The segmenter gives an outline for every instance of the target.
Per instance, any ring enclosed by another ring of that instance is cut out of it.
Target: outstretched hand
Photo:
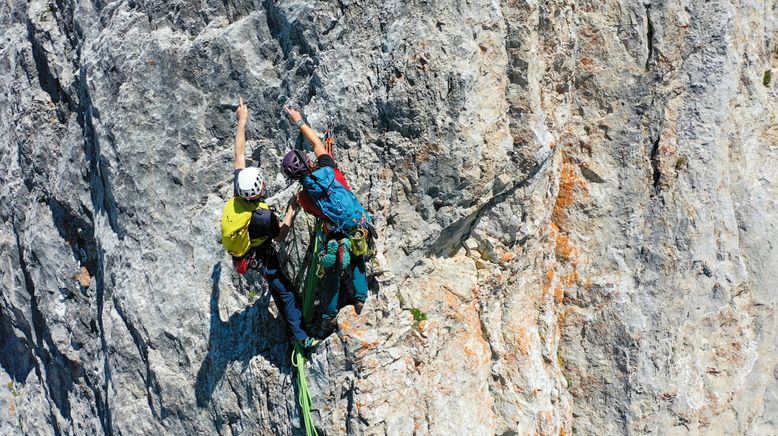
[[[324,154],[327,154],[326,150],[320,138],[313,128],[303,122],[301,124],[302,114],[286,105],[283,108],[291,122],[298,127],[299,127],[303,135],[313,146],[313,150],[317,158]]]
[[[236,111],[236,116],[238,120],[238,123],[241,124],[245,125],[247,121],[248,115],[248,111],[247,107],[242,99],[242,97],[239,97],[239,103],[238,107]]]
[[[292,123],[295,124],[301,120],[302,118],[301,114],[297,111],[285,105],[284,110]]]

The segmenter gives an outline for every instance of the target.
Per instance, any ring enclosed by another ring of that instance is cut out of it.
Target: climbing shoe
[[[321,266],[328,269],[333,267],[338,259],[338,251],[339,245],[337,240],[332,239],[327,242],[326,249],[322,254],[320,261]]]
[[[313,349],[316,348],[321,341],[319,339],[309,336],[304,340],[300,341],[296,341],[297,344],[303,348],[307,350]]]
[[[357,299],[355,299],[353,304],[354,308],[355,311],[357,315],[361,315],[365,302],[361,300]]]
[[[325,337],[329,335],[336,330],[337,326],[337,320],[334,318],[323,318],[320,327],[320,336]]]

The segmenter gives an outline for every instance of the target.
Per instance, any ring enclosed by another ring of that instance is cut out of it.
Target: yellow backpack
[[[252,214],[257,208],[269,209],[268,205],[264,202],[256,202],[248,201],[239,196],[235,196],[227,202],[224,208],[221,220],[222,243],[226,251],[236,257],[242,257],[248,252],[250,248],[258,246],[265,242],[269,238],[265,237],[250,240],[248,227],[251,221]]]

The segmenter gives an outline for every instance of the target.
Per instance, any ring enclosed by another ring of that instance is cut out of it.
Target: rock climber
[[[287,177],[301,183],[302,188],[289,202],[279,238],[283,238],[291,225],[297,209],[301,207],[306,212],[324,220],[325,241],[323,252],[313,254],[320,256],[320,263],[325,269],[323,280],[323,301],[326,307],[322,316],[321,334],[327,334],[335,330],[340,296],[341,273],[350,273],[354,291],[352,302],[357,315],[361,313],[368,295],[365,260],[367,249],[365,245],[368,235],[374,235],[371,218],[351,192],[348,183],[316,132],[303,119],[298,111],[285,106],[284,110],[292,123],[299,128],[306,139],[312,144],[317,163],[313,165],[306,152],[299,150],[288,151],[282,161],[282,168]]]
[[[232,256],[235,270],[242,275],[250,268],[257,270],[262,274],[267,282],[276,303],[282,311],[287,324],[296,342],[304,348],[311,349],[318,345],[319,339],[308,335],[302,327],[302,315],[293,291],[292,283],[282,270],[272,240],[279,235],[280,230],[278,217],[270,210],[265,202],[265,181],[258,167],[246,168],[245,157],[245,129],[248,117],[248,109],[241,97],[236,111],[237,121],[234,154],[234,177],[233,182],[234,196],[225,207],[222,219],[222,240],[225,247]]]

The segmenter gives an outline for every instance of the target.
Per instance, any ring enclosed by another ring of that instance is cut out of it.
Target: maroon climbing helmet
[[[288,152],[284,157],[282,161],[282,168],[287,177],[296,180],[300,179],[309,173],[309,160],[307,155],[304,151],[295,149]]]

